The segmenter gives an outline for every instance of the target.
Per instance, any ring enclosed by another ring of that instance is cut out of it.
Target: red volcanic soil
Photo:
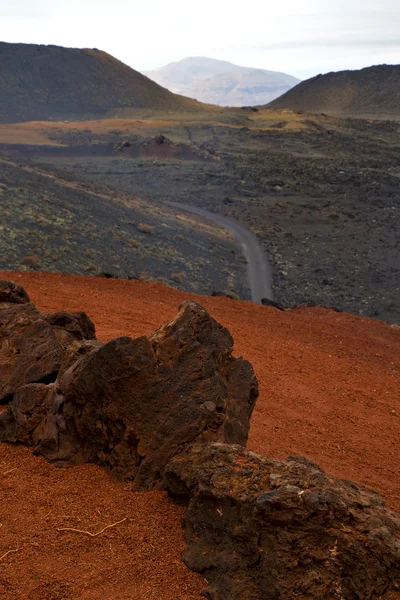
[[[18,282],[26,288],[33,302],[43,311],[85,310],[96,325],[98,338],[103,341],[122,335],[138,336],[149,333],[174,316],[181,301],[193,297],[232,332],[236,351],[252,362],[260,383],[260,396],[254,412],[248,445],[251,450],[279,458],[302,453],[336,476],[353,480],[379,490],[391,508],[400,511],[399,443],[400,435],[400,329],[381,322],[320,308],[306,308],[284,312],[251,303],[188,294],[157,284],[53,274],[0,272],[0,278]],[[173,504],[164,493],[132,493],[129,484],[112,483],[105,471],[93,465],[58,470],[25,447],[0,444],[0,509],[0,598],[6,600],[151,600],[199,600],[204,581],[186,569],[180,559],[184,543],[179,521],[184,509]],[[85,532],[96,534],[108,525],[114,525],[93,537]]]

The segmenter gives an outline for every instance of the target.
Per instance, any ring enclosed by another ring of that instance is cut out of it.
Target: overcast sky
[[[0,0],[0,41],[53,44],[71,47],[95,47],[106,51],[138,70],[151,69],[188,56],[207,56],[231,61],[246,66],[282,71],[303,78],[330,71],[360,68],[374,64],[400,64],[400,0],[250,0],[203,0],[196,2],[184,0]]]

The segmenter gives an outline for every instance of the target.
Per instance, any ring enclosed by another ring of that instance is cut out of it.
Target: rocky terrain
[[[157,206],[130,194],[87,182],[28,163],[0,157],[0,198],[2,214],[0,245],[0,268],[42,271],[58,271],[69,273],[159,281],[199,293],[222,292],[244,298],[249,298],[246,268],[240,249],[227,232],[191,216],[177,218],[176,213],[165,206]],[[117,154],[129,153],[131,148],[122,148]]]
[[[107,273],[121,277],[152,278],[193,291],[208,293],[213,290],[249,299],[244,260],[232,245],[223,247],[221,231],[217,242],[191,232],[208,230],[210,224],[190,217],[191,225],[182,232],[180,226],[189,215],[163,206],[165,201],[203,208],[235,219],[257,234],[274,268],[274,292],[276,301],[287,308],[302,304],[317,304],[397,323],[399,319],[400,293],[399,148],[399,124],[394,121],[341,118],[297,110],[246,107],[225,109],[192,102],[174,95],[158,96],[152,82],[98,51],[70,51],[62,48],[28,47],[31,56],[59,70],[62,60],[77,55],[83,70],[78,77],[90,80],[92,65],[105,92],[95,94],[107,104],[96,115],[97,121],[85,121],[87,99],[79,97],[81,108],[76,121],[51,121],[55,116],[40,69],[32,71],[37,92],[30,95],[31,106],[42,109],[44,121],[0,124],[0,148],[14,161],[34,160],[41,164],[42,175],[23,183],[31,166],[6,174],[1,192],[8,224],[3,240],[3,268],[28,268],[80,273]],[[360,75],[360,92],[375,105],[375,117],[392,102],[397,67],[376,67]],[[55,225],[56,197],[55,188],[47,201],[43,182],[69,181],[67,194],[63,183],[61,200],[75,208],[61,207],[63,221]],[[21,64],[12,62],[28,49],[17,46],[13,55],[5,44],[3,69],[11,68],[25,80]],[[19,91],[14,89],[3,104],[10,120],[20,118],[13,110],[18,106]],[[59,90],[67,100],[70,93],[78,93],[78,83],[61,78]],[[128,94],[131,83],[138,91],[128,111],[127,99],[113,96],[122,87]],[[102,187],[90,191],[91,209],[97,207],[92,225],[84,179]],[[371,83],[371,96],[361,91],[366,80]],[[372,91],[379,88],[387,100],[387,106]],[[327,87],[333,93],[341,89],[332,82]],[[10,161],[4,160],[0,168],[10,171]],[[356,115],[361,116],[361,105],[355,104]],[[119,231],[109,232],[115,221]],[[36,96],[48,99],[41,105]],[[131,118],[115,118],[125,114]]]
[[[292,455],[282,463],[273,452],[264,457],[245,450],[250,418],[259,389],[249,362],[232,356],[233,341],[228,331],[194,301],[184,302],[171,321],[147,336],[116,338],[104,344],[96,340],[93,323],[84,312],[67,312],[82,300],[86,309],[111,300],[112,287],[119,297],[118,309],[106,318],[114,320],[114,330],[128,295],[120,293],[123,282],[98,280],[100,287],[95,288],[87,278],[12,274],[17,281],[26,280],[44,303],[55,302],[53,281],[64,299],[57,313],[40,313],[20,286],[2,282],[0,288],[2,351],[0,365],[2,374],[0,440],[24,443],[59,466],[90,461],[105,466],[115,477],[134,481],[134,489],[165,488],[188,504],[183,521],[187,546],[182,556],[188,567],[203,574],[208,582],[179,573],[180,598],[194,599],[206,584],[205,597],[217,599],[322,598],[332,597],[395,600],[399,595],[399,515],[386,508],[377,492],[325,473],[312,459],[318,456],[317,446],[307,459]],[[32,504],[27,530],[8,513],[2,514],[3,542],[11,541],[1,556],[8,568],[0,576],[5,596],[49,600],[56,595],[67,600],[77,597],[98,599],[110,590],[120,600],[128,590],[134,600],[156,593],[162,600],[173,597],[163,570],[171,557],[170,546],[178,541],[172,524],[178,510],[154,493],[133,493],[116,482],[110,497],[106,485],[97,488],[96,511],[107,508],[108,523],[92,531],[81,523],[77,511],[88,521],[83,495],[92,491],[93,475],[78,466],[74,493],[70,474],[59,476],[38,463],[39,471],[54,480],[59,491],[62,478],[67,482],[61,497],[70,496],[68,513],[51,493],[43,506]],[[396,353],[399,337],[395,327],[324,310],[324,338],[318,323],[321,309],[277,314],[276,309],[219,299],[208,300],[226,316],[240,310],[238,344],[243,325],[248,340],[251,321],[261,336],[268,335],[270,344],[280,338],[282,357],[291,358],[285,339],[301,346],[301,330],[313,344],[312,353],[332,351],[340,335],[341,357],[347,366],[358,366],[366,392],[371,368],[378,366],[377,352]],[[0,445],[8,499],[14,498],[23,483],[21,457],[26,464],[28,455]],[[344,431],[347,420],[339,419],[337,431],[359,450],[355,459],[359,467],[355,480],[375,478],[367,457],[373,455],[376,473],[382,475],[382,466],[369,441],[361,445]],[[332,431],[319,440],[319,448],[335,440],[335,415],[347,405],[346,379],[342,377],[342,405],[339,410],[327,377],[323,380],[331,405],[312,414],[322,427],[328,413]],[[396,423],[396,395],[391,395],[392,409],[368,406],[375,419],[386,415],[385,469],[394,464],[389,448]],[[278,390],[261,378],[260,394],[250,428],[262,425],[265,409],[271,419],[271,399]],[[380,379],[372,378],[376,399],[398,384],[398,370],[391,369],[383,357]],[[131,308],[135,286],[143,287],[147,303],[146,319],[154,299],[158,306],[153,318],[160,319],[160,295],[148,284],[128,282]],[[72,552],[81,556],[92,576],[80,578],[75,570],[65,571]],[[297,379],[290,376],[293,392],[307,368],[307,350],[305,345]],[[153,533],[163,536],[163,556],[149,550]],[[353,459],[348,451],[334,469],[346,476]],[[289,418],[300,441],[303,423],[311,419],[300,410],[300,420]],[[21,560],[29,560],[30,572],[15,578]],[[160,577],[142,577],[155,559]],[[325,359],[315,369],[332,373],[332,362]],[[130,556],[125,553],[135,531],[138,538]],[[112,563],[124,557],[124,569],[112,570]],[[392,506],[398,499],[395,488],[386,496]],[[107,540],[111,551],[104,569],[104,544]],[[39,499],[40,490],[33,486],[28,497]],[[135,404],[135,393],[141,398],[149,392],[148,401]],[[259,327],[265,317],[271,327]],[[145,511],[153,524],[145,525]],[[274,362],[269,359],[267,368],[274,370]],[[32,473],[28,482],[38,485]],[[258,347],[253,338],[249,349]],[[367,352],[358,347],[364,341]],[[157,520],[161,510],[163,525]]]
[[[290,75],[278,72],[239,66],[229,62],[203,57],[190,57],[144,73],[152,80],[173,92],[207,103],[223,106],[251,106],[265,104],[280,96],[301,81]]]
[[[312,303],[395,322],[399,321],[400,291],[399,171],[398,124],[337,118],[292,111],[231,111],[220,112],[217,121],[208,115],[205,122],[166,120],[161,127],[150,119],[146,125],[146,135],[155,135],[161,131],[176,143],[194,144],[215,157],[212,161],[177,160],[165,158],[117,160],[114,154],[110,157],[79,156],[77,149],[44,151],[37,148],[37,159],[100,183],[126,190],[150,201],[170,201],[194,205],[235,218],[258,235],[274,267],[274,292],[277,300],[285,306]],[[129,140],[134,133],[143,132],[142,123],[124,122],[124,132],[119,138]],[[66,128],[65,133],[48,132],[59,142],[68,143],[71,127]],[[86,133],[86,143],[105,140],[106,133]]]
[[[166,111],[170,110],[197,111],[196,101],[176,96],[106,53],[96,49],[76,49],[30,44],[12,44],[0,42],[0,123],[9,123],[34,120],[82,120],[86,118],[103,118],[109,116],[138,114],[140,110],[153,111],[159,109]]]
[[[377,65],[359,70],[334,72],[322,75],[321,74],[300,83],[277,99],[268,105],[274,109],[296,109],[306,110],[317,113],[324,112],[330,114],[370,119],[383,119],[400,120],[400,65]]]
[[[233,599],[253,600],[284,599],[294,597],[304,599],[321,598],[394,598],[398,595],[400,556],[398,545],[399,515],[386,510],[376,492],[357,486],[352,482],[336,480],[325,473],[313,462],[298,456],[288,457],[284,463],[256,455],[234,445],[210,443],[193,445],[183,453],[175,456],[166,467],[167,486],[172,493],[190,498],[189,507],[184,518],[185,535],[188,545],[182,556],[189,567],[205,576],[210,583],[204,596],[214,600]]]

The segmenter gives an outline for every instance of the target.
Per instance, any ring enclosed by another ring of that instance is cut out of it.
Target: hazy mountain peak
[[[267,70],[236,65],[230,62],[207,57],[188,57],[181,60],[150,71],[144,72],[149,78],[171,91],[208,103],[231,106],[264,104],[276,98],[297,84],[299,80],[287,74]]]

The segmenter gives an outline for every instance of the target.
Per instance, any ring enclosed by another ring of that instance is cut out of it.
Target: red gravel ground
[[[251,450],[279,458],[292,454],[306,455],[334,475],[353,480],[379,490],[391,508],[400,511],[399,443],[400,435],[400,329],[380,322],[319,308],[308,308],[284,312],[247,302],[191,295],[157,284],[53,274],[0,272],[0,278],[22,283],[39,309],[49,312],[61,309],[86,311],[95,323],[98,337],[103,342],[120,335],[138,336],[149,333],[174,316],[181,301],[192,297],[200,302],[216,319],[230,330],[235,340],[235,351],[251,361],[260,382],[260,396],[253,416],[248,446]],[[113,483],[102,469],[91,465],[59,470],[32,454],[27,448],[2,444],[0,448],[0,600],[198,600],[204,583],[200,577],[186,569],[180,559],[184,541],[179,521],[184,509],[175,505],[162,493],[131,493],[129,485]],[[114,525],[98,535],[59,529],[68,528],[97,533],[108,525]]]

